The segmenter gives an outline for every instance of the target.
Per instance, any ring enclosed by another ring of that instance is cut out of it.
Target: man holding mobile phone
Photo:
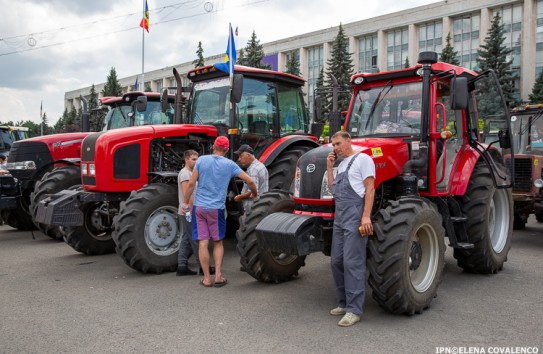
[[[335,210],[331,256],[331,265],[338,298],[338,306],[330,311],[331,315],[344,315],[337,325],[344,327],[352,326],[359,321],[362,314],[365,296],[366,250],[368,236],[373,234],[373,227],[370,219],[374,196],[375,165],[371,157],[363,153],[358,153],[352,148],[350,134],[344,131],[339,131],[332,136],[332,145],[334,150],[327,157],[328,186],[332,186],[332,191],[335,201]],[[333,177],[333,167],[338,156],[345,158],[338,166],[337,177]]]

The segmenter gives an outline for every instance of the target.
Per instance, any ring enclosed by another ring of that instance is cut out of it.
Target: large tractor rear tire
[[[444,263],[445,246],[444,241],[445,231],[442,225],[442,218],[434,205],[427,200],[419,198],[404,198],[393,202],[385,209],[380,210],[377,217],[374,236],[369,238],[367,263],[369,272],[369,284],[373,291],[372,296],[379,305],[391,313],[408,315],[419,314],[429,306],[432,300],[436,295],[438,286],[441,280]]]
[[[462,211],[467,218],[466,226],[468,238],[467,242],[474,243],[473,249],[455,249],[454,254],[459,266],[469,272],[486,274],[495,273],[501,270],[509,252],[512,235],[513,221],[513,201],[510,189],[495,189],[492,178],[487,165],[480,161],[475,167],[465,195],[460,201]]]
[[[50,195],[55,194],[63,190],[71,189],[73,187],[81,184],[80,170],[80,166],[64,166],[47,173],[36,184],[30,198],[30,211],[33,219],[35,219],[38,205],[40,201],[41,201]],[[53,226],[36,222],[36,225],[42,233],[56,240],[63,240],[64,236],[64,232],[62,228],[58,226]]]
[[[294,184],[294,177],[296,164],[299,158],[313,147],[308,146],[291,146],[279,154],[277,158],[268,166],[269,180],[269,190],[280,189],[294,192],[293,188]]]
[[[84,225],[75,227],[67,227],[64,229],[65,235],[65,242],[75,250],[86,255],[98,255],[111,253],[115,253],[115,244],[112,239],[112,229],[110,225],[104,225],[103,216],[107,211],[99,210],[105,204],[101,203],[94,203],[86,206],[82,211],[83,215]]]
[[[237,240],[237,249],[240,256],[240,262],[249,275],[262,282],[274,282],[276,283],[286,281],[297,275],[300,268],[305,265],[305,256],[300,256],[281,254],[277,254],[259,247],[255,229],[259,222],[268,215],[277,212],[282,212],[291,213],[294,209],[294,202],[290,194],[285,191],[274,190],[261,196],[259,200],[255,201],[252,205],[251,210],[240,218],[240,227],[236,234]]]
[[[180,243],[180,233],[178,229],[177,215],[179,205],[176,186],[163,184],[152,184],[132,193],[125,203],[121,204],[121,209],[116,219],[113,236],[116,246],[116,251],[128,266],[143,273],[154,273],[159,274],[176,270]]]

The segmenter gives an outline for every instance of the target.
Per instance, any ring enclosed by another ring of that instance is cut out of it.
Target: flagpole
[[[229,59],[229,67],[230,83],[230,87],[232,91],[233,83],[233,78],[234,70],[233,66],[234,64],[232,58],[233,60],[232,52],[234,44],[233,42],[232,44],[233,39],[233,35],[231,23],[229,23],[229,30],[228,34],[229,40],[228,38],[229,43],[228,45],[229,53],[228,52]]]
[[[144,91],[144,43],[145,33],[145,29],[146,28],[142,27],[142,69],[141,82],[139,86],[141,86],[141,91]],[[143,0],[143,12],[145,18],[145,8],[146,0]]]

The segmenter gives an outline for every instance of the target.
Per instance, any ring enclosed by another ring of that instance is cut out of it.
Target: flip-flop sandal
[[[213,285],[213,283],[207,284],[204,283],[204,279],[203,278],[200,280],[200,284],[205,287],[212,287]]]
[[[227,279],[225,278],[220,278],[223,280],[219,282],[216,281],[214,284],[215,287],[222,287],[227,284]]]

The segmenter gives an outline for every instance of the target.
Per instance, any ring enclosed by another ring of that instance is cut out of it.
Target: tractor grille
[[[532,163],[533,163],[531,158],[514,158],[515,164],[515,170],[514,191],[532,191]]]

